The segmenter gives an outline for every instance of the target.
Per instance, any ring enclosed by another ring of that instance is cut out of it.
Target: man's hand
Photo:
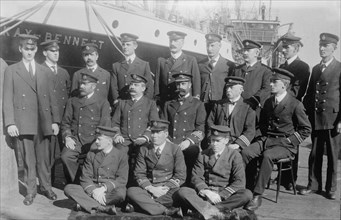
[[[152,186],[148,187],[147,191],[155,198],[157,198],[164,195],[169,191],[169,187],[164,186],[160,186],[154,187],[156,186]]]
[[[340,121],[337,125],[337,131],[336,129],[337,133],[341,133],[341,123]]]
[[[98,202],[102,205],[104,206],[106,205],[105,190],[106,190],[105,187],[102,186],[102,187],[94,189],[92,192],[92,197]]]
[[[17,126],[15,125],[12,125],[8,126],[7,130],[8,134],[12,137],[17,137],[19,136],[19,132]]]
[[[58,135],[59,131],[59,127],[58,124],[54,123],[53,122],[52,127],[53,135]]]
[[[221,198],[219,194],[210,190],[204,190],[202,193],[204,194],[209,201],[209,202],[213,204],[217,204],[217,203],[221,202]]]
[[[137,138],[134,142],[134,144],[139,145],[141,145],[147,142],[147,139],[144,137],[141,137]]]
[[[182,151],[186,149],[190,146],[191,142],[188,140],[184,140],[186,141],[182,141],[179,145],[179,147],[180,147]]]
[[[238,150],[240,147],[238,144],[229,144],[228,147],[232,149]]]
[[[76,146],[76,142],[70,137],[66,137],[65,140],[65,146],[69,149],[74,150]]]
[[[117,135],[114,140],[114,143],[119,144],[117,143],[122,143],[120,144],[124,143],[124,140],[123,136],[119,135]]]

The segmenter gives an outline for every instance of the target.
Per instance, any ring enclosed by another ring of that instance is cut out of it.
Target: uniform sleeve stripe
[[[247,147],[248,146],[250,145],[250,141],[245,137],[247,136],[242,135],[238,137],[240,138],[239,139],[245,143]]]
[[[228,187],[224,188],[232,194],[236,193],[234,192],[236,191],[231,188],[231,187]]]
[[[143,183],[144,183],[148,181],[147,179],[140,179],[137,181],[140,187]]]
[[[116,186],[113,182],[109,181],[113,186],[115,189],[116,187]]]
[[[294,134],[297,139],[298,139],[299,143],[302,143],[303,141],[303,140],[298,132],[295,132]]]
[[[84,188],[84,191],[90,187],[95,185],[88,185],[88,186]]]
[[[177,179],[176,180],[172,179],[168,180],[173,184],[178,187],[180,187],[179,182],[181,181]]]

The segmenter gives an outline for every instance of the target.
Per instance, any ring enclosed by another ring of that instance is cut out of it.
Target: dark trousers
[[[64,188],[64,192],[66,196],[72,199],[76,202],[85,210],[90,213],[92,209],[97,209],[97,208],[102,205],[99,203],[84,191],[84,189],[79,185],[73,184],[69,184]],[[105,196],[106,198],[106,205],[117,205],[124,201],[125,200],[126,192],[126,188],[116,188],[112,191],[111,192],[107,192]],[[96,185],[99,187],[97,184]]]
[[[274,162],[275,161],[293,156],[293,153],[288,149],[294,146],[289,144],[286,138],[265,138],[267,139],[257,141],[241,151],[241,154],[246,168],[249,162],[255,158],[261,157],[261,161],[259,171],[257,178],[255,187],[253,192],[260,195],[264,193],[266,185],[270,179],[273,168]]]
[[[185,209],[189,209],[197,211],[204,216],[206,216],[205,212],[212,206],[205,198],[200,197],[194,189],[186,187],[181,187],[181,189],[175,193],[174,197],[175,197],[177,202]],[[252,192],[246,189],[240,189],[233,194],[229,197],[221,202],[215,205],[214,206],[222,212],[245,206],[252,198]]]
[[[195,163],[197,159],[200,152],[199,146],[197,145],[190,145],[188,148],[183,151],[185,161],[186,165],[186,171],[187,175],[186,178],[186,182],[185,182],[187,186],[190,186],[191,184],[192,171]]]
[[[74,150],[68,149],[70,148],[64,147],[64,148],[61,155],[61,158],[64,164],[67,171],[68,176],[65,178],[67,178],[69,183],[78,182],[81,174],[81,170],[79,168],[79,163],[78,159],[80,154],[87,154],[89,151],[91,147],[91,143],[83,145],[83,147],[79,141],[76,141],[76,146]]]
[[[151,194],[148,193],[147,190],[143,189],[140,187],[130,187],[127,192],[127,196],[129,201],[136,205],[144,211],[151,215],[162,215],[167,207],[171,207],[173,204],[173,194],[180,188],[173,188],[169,190],[166,194],[160,197],[156,198],[152,198]]]
[[[62,138],[62,136],[61,131],[57,136],[53,135],[50,140],[50,147],[51,151],[50,155],[51,167],[51,180],[52,184],[54,183],[55,179],[55,161],[61,158],[61,153],[63,149],[64,144]]]
[[[322,190],[322,167],[324,150],[324,146],[326,146],[327,157],[328,161],[327,168],[327,175],[325,189],[328,192],[335,192],[337,189],[337,176],[338,158],[338,154],[340,149],[341,141],[341,134],[337,134],[335,130],[314,130],[311,135],[312,141],[312,148],[309,157],[309,167],[308,186],[313,190]]]
[[[42,190],[51,190],[51,171],[50,154],[50,150],[49,146],[50,136],[43,137],[40,133],[40,135],[20,135],[17,139],[17,145],[18,151],[20,155],[23,159],[24,167],[24,179],[26,180],[27,188],[27,194],[36,194],[37,192],[36,177],[38,177],[40,186]]]

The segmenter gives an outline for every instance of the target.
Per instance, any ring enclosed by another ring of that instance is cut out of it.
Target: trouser
[[[210,206],[215,206],[219,211],[223,212],[237,208],[245,206],[252,198],[252,194],[250,190],[245,189],[241,189],[236,192],[226,199],[215,205],[210,204],[205,198],[200,197],[194,189],[186,187],[182,187],[179,191],[175,193],[174,197],[177,202],[186,210],[187,209],[196,210],[205,217],[207,212],[213,207]]]
[[[60,157],[61,159],[61,153],[63,149],[64,144],[62,138],[62,136],[61,131],[59,134],[55,136],[56,135],[51,136],[50,143],[50,147],[51,151],[50,155],[51,167],[51,179],[52,185],[55,181],[55,171],[56,173],[55,166],[56,165],[55,163]],[[64,173],[65,175],[65,172]]]
[[[136,181],[134,177],[134,172],[136,165],[136,159],[139,152],[139,150],[141,146],[137,145],[133,144],[135,143],[131,143],[127,145],[128,146],[121,144],[117,144],[116,147],[121,149],[127,153],[128,155],[128,162],[129,168],[128,177],[127,188],[134,186],[138,186],[137,185]]]
[[[195,163],[197,159],[200,152],[199,146],[197,145],[190,145],[188,148],[183,151],[185,161],[186,165],[186,171],[187,175],[186,178],[186,182],[185,182],[187,186],[190,186],[191,184],[192,171]]]
[[[260,140],[243,149],[241,152],[245,167],[249,164],[249,162],[255,158],[262,157],[258,175],[257,178],[255,187],[253,192],[260,195],[264,193],[266,185],[270,179],[273,168],[274,161],[278,161],[280,159],[291,157],[295,154],[288,149],[295,147],[288,143],[285,137],[280,138],[267,138],[263,140]]]
[[[81,174],[81,170],[79,169],[79,165],[78,158],[80,154],[87,154],[89,151],[91,147],[91,143],[86,144],[82,146],[80,142],[76,140],[76,146],[74,150],[64,147],[63,152],[62,150],[61,158],[64,164],[67,171],[68,176],[65,178],[67,178],[69,183],[78,182]]]
[[[314,190],[322,190],[322,167],[324,150],[324,146],[326,146],[327,160],[328,158],[327,169],[327,173],[325,189],[328,192],[335,192],[337,189],[337,178],[338,158],[338,154],[340,149],[341,141],[341,134],[336,133],[335,129],[331,130],[314,130],[311,135],[312,143],[312,148],[309,157],[309,166],[308,187]]]
[[[27,194],[36,194],[37,190],[36,177],[38,177],[41,190],[51,190],[51,174],[50,151],[49,143],[50,139],[50,136],[46,136],[44,137],[41,133],[36,135],[20,135],[17,139],[17,147],[19,153],[23,159],[24,167],[24,179],[26,180],[27,188]]]
[[[76,202],[85,210],[90,213],[92,209],[97,209],[97,208],[102,205],[99,203],[84,191],[84,189],[79,185],[73,184],[69,184],[64,188],[64,192],[66,196],[72,199]],[[124,201],[125,200],[126,192],[126,188],[124,187],[119,187],[110,192],[106,192],[105,199],[106,197],[106,205],[117,205]],[[96,185],[97,187],[101,187],[97,184]]]
[[[144,211],[151,215],[159,215],[163,214],[167,207],[171,207],[173,204],[173,194],[180,188],[173,188],[171,189],[164,195],[154,199],[147,191],[147,190],[143,189],[140,187],[130,187],[127,192],[127,196],[129,201],[136,205]]]

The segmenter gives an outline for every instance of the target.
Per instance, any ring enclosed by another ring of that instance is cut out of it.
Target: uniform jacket
[[[218,60],[213,69],[209,68],[209,59],[207,58],[198,63],[200,72],[201,80],[201,91],[200,100],[205,103],[211,100],[215,101],[220,100],[223,98],[225,83],[225,78],[232,74],[236,65],[231,61],[220,56]]]
[[[98,184],[106,186],[108,192],[118,188],[125,188],[127,183],[129,166],[128,163],[128,157],[125,151],[120,150],[114,146],[113,148],[106,156],[103,151],[90,151],[88,154],[82,169],[82,174],[80,178],[80,183],[84,190],[87,194],[91,194],[94,189],[96,189]]]
[[[302,103],[288,93],[280,103],[275,107],[275,100],[274,96],[267,99],[261,112],[260,117],[259,125],[263,136],[271,135],[272,136],[285,137],[289,139],[292,144],[291,152],[296,153],[298,145],[302,142],[310,135],[311,131],[311,126]]]
[[[98,65],[96,69],[93,73],[99,80],[96,87],[96,92],[100,94],[101,95],[98,96],[103,98],[108,99],[109,92],[110,90],[111,76],[109,72],[99,66]],[[78,96],[78,88],[81,81],[81,73],[85,71],[88,71],[87,68],[83,68],[83,69],[76,71],[73,76],[72,81],[71,92],[72,96]]]
[[[60,118],[56,100],[53,95],[50,74],[48,69],[40,64],[36,63],[36,70],[34,79],[32,79],[23,62],[22,61],[8,67],[5,71],[3,89],[3,104],[4,124],[6,127],[10,125],[16,125],[20,135],[33,135],[37,134],[39,124],[41,127],[43,135],[52,135],[52,123],[60,123]]]
[[[167,58],[168,59],[162,58],[158,58],[154,84],[155,88],[154,90],[156,98],[162,101],[167,101],[177,98],[176,87],[173,76],[175,73],[184,72],[192,74],[192,95],[199,97],[200,95],[200,74],[197,62],[195,58],[186,54],[182,53],[180,57],[176,61],[174,65],[171,57]]]
[[[242,95],[245,101],[251,104],[251,106],[258,105],[258,101],[263,106],[265,101],[270,95],[270,79],[272,75],[270,68],[264,65],[258,62],[248,69],[247,70],[246,64],[241,65],[236,67],[235,71],[233,75],[245,78],[244,91]],[[254,100],[259,100],[257,101]]]
[[[158,159],[155,153],[153,144],[146,145],[140,148],[139,153],[136,160],[136,167],[134,173],[135,178],[139,186],[144,189],[146,187],[150,185],[157,186],[164,185],[170,188],[176,188],[181,186],[185,182],[186,176],[186,166],[183,154],[180,148],[176,145],[172,143],[167,141],[165,146],[162,151],[160,158]]]
[[[62,120],[63,114],[65,110],[66,104],[69,97],[71,85],[71,82],[69,73],[64,68],[57,66],[57,74],[56,74],[51,71],[51,76],[53,84],[53,95],[55,96],[57,103],[58,109],[59,107],[60,120]],[[50,69],[45,62],[41,65],[45,66]]]
[[[77,97],[73,97],[68,100],[62,122],[61,128],[63,139],[68,136],[80,141],[82,145],[88,144],[94,141],[96,137],[95,132],[97,126],[110,126],[110,114],[111,110],[108,100],[98,97],[95,92],[90,98],[82,97],[84,98]]]
[[[240,189],[245,189],[245,171],[241,155],[238,151],[226,147],[217,160],[215,157],[214,151],[210,148],[207,149],[200,154],[199,155],[192,172],[192,183],[194,187],[198,192],[203,189],[210,189],[216,191],[220,194],[232,194]]]
[[[125,144],[129,144],[139,137],[144,136],[148,139],[150,138],[150,132],[151,131],[147,130],[150,121],[158,119],[158,114],[156,105],[155,101],[151,100],[144,96],[135,103],[131,100],[120,100],[119,104],[115,110],[112,120],[112,127],[115,127],[119,128],[119,134],[123,136],[126,142]]]
[[[256,113],[241,97],[235,104],[234,108],[231,114],[229,114],[228,103],[228,99],[224,99],[215,104],[212,111],[207,119],[207,123],[208,127],[215,125],[224,125],[230,127],[231,131],[232,141],[237,144],[242,148],[249,146],[255,136]]]
[[[308,64],[304,62],[298,57],[293,61],[293,62],[288,65],[283,64],[279,67],[289,71],[294,74],[294,78],[291,82],[291,86],[290,91],[298,100],[302,101],[303,96],[305,95],[308,84],[310,74],[310,70]]]
[[[333,129],[341,119],[341,115],[340,111],[341,107],[341,63],[334,58],[334,59],[327,67],[322,74],[319,64],[314,67],[312,71],[312,74],[307,94],[304,102],[307,109],[308,114],[314,130],[318,130]]]
[[[137,73],[143,75],[148,81],[146,88],[145,94],[148,98],[153,99],[154,91],[153,79],[152,78],[149,63],[137,57],[136,57],[132,63],[128,65],[126,60],[124,59],[119,62],[113,63],[113,71],[111,87],[112,92],[114,100],[121,99],[130,99],[129,86],[131,79],[130,75]]]
[[[172,100],[165,103],[164,109],[161,118],[170,121],[169,130],[169,135],[173,140],[174,144],[179,144],[184,140],[188,139],[194,144],[198,144],[203,139],[205,126],[206,114],[204,104],[199,100],[190,96],[184,100],[182,106],[178,100]]]

